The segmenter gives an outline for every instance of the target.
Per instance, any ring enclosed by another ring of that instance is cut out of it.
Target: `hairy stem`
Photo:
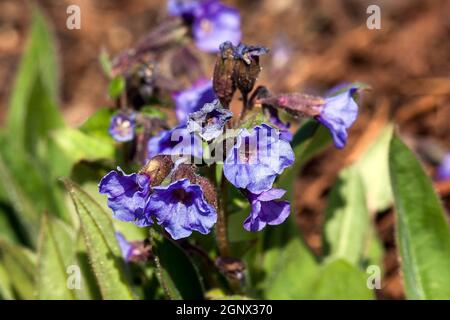
[[[230,251],[228,242],[227,231],[227,214],[226,210],[227,200],[227,192],[225,184],[225,178],[222,172],[222,176],[220,184],[220,197],[219,204],[218,217],[216,225],[216,238],[220,256],[225,257],[230,256]]]

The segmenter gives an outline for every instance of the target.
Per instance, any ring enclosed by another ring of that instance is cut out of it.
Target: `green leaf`
[[[102,69],[106,76],[110,77],[112,76],[112,64],[109,55],[105,49],[102,49],[99,56],[99,61]]]
[[[367,276],[366,274],[350,264],[346,261],[340,259],[331,261],[323,266],[320,273],[310,291],[310,298],[322,300],[328,299],[339,300],[370,300],[374,298],[373,291],[367,287]]]
[[[11,172],[4,161],[0,151],[0,179],[2,190],[5,193],[18,216],[19,221],[25,232],[28,241],[32,244],[36,242],[39,229],[40,218],[40,214],[35,210],[35,206],[25,194],[24,194],[22,186],[16,181],[15,177]]]
[[[384,211],[392,205],[393,201],[392,189],[390,182],[388,158],[389,146],[393,131],[393,126],[388,124],[381,132],[375,141],[357,162],[357,165],[365,187],[368,207],[371,212],[375,212]]]
[[[9,284],[5,284],[10,286],[8,292],[14,292],[15,297],[19,299],[35,299],[35,280],[36,258],[32,252],[25,248],[17,245],[12,244],[5,240],[0,238],[0,264],[6,273],[8,277]]]
[[[65,180],[66,187],[70,194],[78,214],[88,253],[91,264],[99,285],[103,299],[133,299],[133,294],[129,285],[125,264],[121,254],[120,248],[116,239],[112,221],[110,215],[102,209],[100,205],[93,200],[89,195],[69,180]]]
[[[42,300],[69,300],[76,299],[75,288],[69,288],[68,283],[68,275],[67,271],[69,266],[75,265],[75,236],[73,231],[65,223],[45,214],[41,226],[41,232],[38,256],[38,298]]]
[[[68,162],[66,164],[67,167],[65,171],[68,175],[72,166],[80,160],[89,160],[110,159],[114,158],[115,152],[114,143],[112,139],[104,139],[88,135],[79,130],[70,128],[66,128],[54,132],[52,135],[54,141],[61,151],[66,157]]]
[[[323,233],[324,237],[325,253],[328,259],[334,259],[341,258],[346,260],[353,265],[358,266],[362,256],[366,237],[369,226],[369,215],[366,204],[364,187],[358,171],[356,167],[352,166],[344,169],[339,176],[329,195]]]
[[[144,115],[148,116],[152,118],[157,118],[162,120],[166,120],[167,118],[167,113],[164,112],[152,106],[145,106],[140,109],[140,113]]]
[[[414,155],[409,149],[398,137],[394,136],[391,141],[389,153],[389,165],[397,217],[396,221],[398,246],[401,258],[401,267],[403,271],[406,295],[410,299],[450,299],[450,231],[439,199],[435,192],[431,181]]]
[[[166,238],[152,230],[151,235],[152,245],[155,261],[157,276],[167,298],[176,300],[185,299],[191,300],[194,299],[203,299],[203,289],[200,281],[198,272],[191,260],[181,248],[173,241]]]
[[[264,255],[263,266],[265,274],[265,280],[263,284],[264,296],[265,299],[306,299],[310,294],[310,290],[318,271],[318,267],[317,262],[304,243],[298,238],[292,238],[284,246],[274,246],[266,250]]]
[[[90,116],[79,128],[79,130],[88,135],[91,136],[105,139],[107,141],[112,141],[112,137],[109,134],[108,130],[111,122],[111,118],[115,113],[113,109],[109,108],[102,108]]]
[[[14,87],[10,99],[10,107],[7,122],[7,131],[11,141],[22,146],[29,148],[30,151],[35,151],[36,141],[46,135],[50,130],[63,126],[63,120],[56,106],[58,95],[57,66],[55,54],[54,40],[50,30],[41,12],[35,8],[33,15],[32,23],[24,55],[23,55]]]
[[[126,82],[124,77],[122,76],[117,76],[111,80],[108,87],[108,92],[110,97],[114,99],[118,98],[122,93],[125,89],[125,86]]]

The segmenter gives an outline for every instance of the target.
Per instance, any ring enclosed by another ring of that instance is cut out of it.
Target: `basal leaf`
[[[389,164],[391,181],[394,194],[397,217],[396,222],[397,239],[401,261],[401,267],[403,272],[406,295],[409,299],[450,299],[450,233],[449,226],[439,199],[435,192],[431,181],[414,155],[409,149],[398,137],[394,136],[391,141],[389,153]]]
[[[367,287],[367,275],[346,261],[338,259],[339,260],[334,260],[322,266],[320,273],[311,289],[309,298],[313,299],[330,300],[328,299],[339,300],[370,300],[374,298],[373,291]]]
[[[358,171],[356,167],[352,166],[345,169],[341,172],[329,195],[324,226],[324,234],[325,255],[330,259],[341,258],[356,266],[360,263],[369,226],[369,215],[366,204],[364,187]]]
[[[128,280],[125,264],[117,241],[115,237],[115,232],[110,215],[103,210],[100,205],[93,200],[89,195],[69,180],[65,180],[66,187],[70,194],[79,217],[82,231],[85,241],[89,258],[94,272],[97,279],[103,299],[133,299],[133,295]]]
[[[42,13],[35,7],[31,26],[25,51],[23,55],[13,90],[10,99],[10,107],[7,122],[7,130],[10,140],[33,151],[36,141],[47,134],[50,130],[63,126],[63,120],[56,105],[58,96],[57,66],[55,54],[54,39]]]
[[[68,281],[69,276],[67,272],[69,267],[72,266],[78,267],[75,263],[75,236],[73,231],[65,223],[45,214],[41,226],[41,231],[38,258],[38,298],[42,300],[54,300],[58,299],[65,300],[76,299],[75,287],[70,288]]]
[[[392,190],[390,182],[388,158],[389,149],[389,145],[392,135],[393,129],[393,125],[387,125],[381,132],[374,142],[357,162],[357,165],[365,187],[368,206],[371,212],[383,211],[390,207],[393,202]]]
[[[0,152],[0,187],[6,195],[10,203],[13,207],[21,225],[25,233],[27,239],[26,240],[32,244],[36,243],[39,225],[40,214],[35,209],[35,207],[28,197],[24,194],[22,186],[17,182],[16,177],[9,169],[3,159],[3,158]]]
[[[0,239],[0,264],[6,273],[9,281],[9,292],[14,292],[15,298],[18,299],[35,299],[35,280],[36,258],[32,252],[21,246],[10,243],[4,239]]]
[[[302,239],[298,231],[293,218],[289,217],[282,225],[270,227],[266,227],[263,235],[262,252],[260,257],[256,256],[256,264],[261,265],[263,277],[262,283],[263,295],[265,299],[303,299],[308,293],[309,288],[318,270],[318,265],[313,255]]]

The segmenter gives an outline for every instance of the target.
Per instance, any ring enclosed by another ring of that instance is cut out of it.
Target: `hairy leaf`
[[[396,221],[398,246],[401,258],[401,267],[403,272],[406,294],[409,299],[450,299],[450,232],[448,223],[444,215],[444,211],[429,179],[418,161],[410,150],[398,137],[394,136],[391,141],[389,153],[389,165],[397,217]]]

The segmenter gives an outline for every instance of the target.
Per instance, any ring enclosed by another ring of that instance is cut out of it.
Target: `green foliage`
[[[65,180],[65,185],[71,196],[80,220],[81,228],[85,241],[88,255],[94,271],[103,299],[133,299],[128,277],[119,246],[115,237],[115,233],[110,215],[103,210],[90,196],[69,180]]]
[[[123,92],[125,88],[125,78],[122,76],[116,76],[110,81],[108,89],[109,96],[114,99],[118,98]]]
[[[243,230],[242,225],[251,210],[247,200],[237,189],[227,190],[225,182],[228,236],[233,257],[245,261],[245,285],[239,288],[240,284],[223,276],[215,262],[217,252],[213,232],[207,236],[197,234],[183,241],[170,240],[158,226],[139,228],[132,224],[113,220],[104,195],[98,193],[98,180],[117,163],[132,167],[123,156],[131,145],[117,144],[107,132],[114,112],[110,107],[99,110],[78,128],[68,128],[58,108],[58,68],[52,32],[39,10],[35,8],[27,43],[12,93],[5,130],[0,133],[0,267],[0,299],[117,299],[154,298],[179,299],[374,299],[374,292],[367,287],[368,276],[365,269],[368,265],[382,265],[383,245],[377,237],[373,221],[377,213],[388,209],[395,203],[398,244],[407,297],[411,299],[450,299],[450,233],[443,209],[429,179],[412,153],[393,133],[393,125],[386,126],[360,159],[340,172],[329,194],[323,228],[323,253],[317,257],[308,247],[297,228],[295,211],[300,205],[294,194],[294,183],[305,164],[315,159],[332,141],[328,130],[314,120],[303,121],[292,142],[296,162],[279,177],[276,186],[285,189],[293,211],[285,223],[278,226],[268,226],[261,232],[253,233]],[[118,229],[130,240],[148,240],[151,248],[150,261],[125,263],[116,235]],[[119,75],[110,81],[108,91],[111,98],[119,99],[126,87],[125,78]],[[268,120],[259,110],[251,110],[240,125],[249,129]],[[166,114],[151,105],[140,109],[140,116],[166,120]],[[206,166],[201,169],[201,174],[207,173],[221,185],[223,166],[217,165],[208,172]],[[100,61],[107,76],[112,77],[110,58],[103,51]],[[72,273],[72,267],[79,271],[80,288],[73,289],[70,285],[77,273]],[[64,178],[67,193],[59,181]],[[365,84],[355,84],[360,89],[366,89]]]
[[[365,196],[364,187],[361,179],[355,167],[348,167],[341,172],[328,198],[324,228],[324,237],[325,253],[329,258],[334,259],[340,258],[352,264],[357,266],[361,259],[369,225],[369,216]]]
[[[67,268],[74,263],[75,236],[72,230],[62,222],[45,214],[41,226],[41,237],[39,246],[38,261],[38,298],[42,300],[59,299],[76,299],[75,290],[69,288],[67,284]]]
[[[399,138],[395,136],[391,139],[389,154],[389,165],[395,201],[397,216],[397,241],[400,253],[406,293],[409,299],[450,299],[450,245],[450,233],[448,224],[444,215],[444,211],[430,181],[415,156]]]
[[[0,283],[0,289],[2,294],[9,298],[24,299],[35,299],[35,278],[34,273],[36,269],[36,255],[22,246],[10,243],[7,241],[0,238],[0,276],[4,277]]]
[[[151,235],[153,251],[155,255],[154,259],[155,261],[157,277],[164,291],[166,298],[173,300],[188,299],[203,299],[203,289],[199,279],[199,275],[197,270],[191,260],[181,248],[173,241],[163,237],[155,232],[152,232]]]

